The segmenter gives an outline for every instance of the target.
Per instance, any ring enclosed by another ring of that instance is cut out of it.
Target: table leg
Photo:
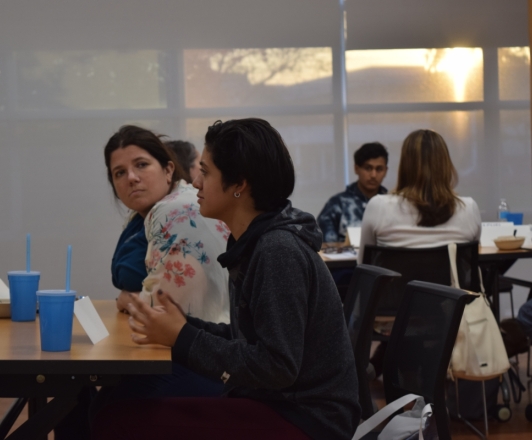
[[[47,434],[74,408],[77,403],[77,396],[70,396],[66,397],[57,397],[46,404],[46,398],[36,398],[30,399],[29,412],[31,417],[5,440],[47,440]],[[35,403],[30,403],[33,399]]]
[[[484,282],[484,286],[486,290],[486,294],[490,296],[492,310],[497,323],[500,323],[500,310],[499,287],[499,275],[500,273],[498,264],[489,264],[484,266],[487,272],[487,278]]]
[[[499,270],[496,265],[493,269],[493,276],[494,278],[492,282],[493,289],[492,294],[493,308],[493,312],[497,323],[500,323],[500,309],[499,286]]]
[[[21,413],[28,400],[27,398],[16,398],[13,403],[9,409],[4,416],[0,424],[0,439],[5,439],[9,432]]]

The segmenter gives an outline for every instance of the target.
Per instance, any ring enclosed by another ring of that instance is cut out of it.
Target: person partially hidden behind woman
[[[259,119],[243,119],[216,123],[208,129],[201,161],[201,174],[195,181],[202,216],[224,221],[231,231],[226,252],[217,259],[230,272],[231,324],[217,324],[189,316],[173,302],[162,285],[157,295],[164,309],[153,309],[134,294],[128,307],[134,342],[141,344],[160,344],[171,347],[173,362],[215,380],[225,382],[224,398],[180,398],[136,400],[107,406],[94,418],[93,439],[217,439],[222,440],[309,439],[350,440],[359,422],[358,388],[353,354],[337,290],[327,268],[319,256],[322,235],[313,216],[292,207],[288,198],[294,189],[295,176],[292,161],[280,134],[266,121]]]
[[[419,248],[443,246],[452,243],[479,241],[481,231],[481,219],[477,203],[470,197],[459,197],[453,189],[458,181],[457,172],[451,160],[447,145],[441,135],[431,130],[418,130],[409,134],[403,142],[396,187],[390,195],[377,195],[368,202],[361,227],[361,238],[358,262],[363,263],[364,247],[370,245]],[[384,352],[384,345],[380,344],[371,360],[378,375],[380,374]]]
[[[181,166],[184,172],[183,179],[188,183],[192,183],[199,174],[200,172],[200,155],[193,144],[187,141],[179,140],[172,141],[166,141],[165,144],[174,154],[178,162]]]

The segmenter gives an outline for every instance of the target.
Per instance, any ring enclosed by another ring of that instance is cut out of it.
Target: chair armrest
[[[532,288],[532,281],[528,281],[510,277],[504,276],[500,278],[502,278],[511,283],[515,285],[521,286],[523,287]]]

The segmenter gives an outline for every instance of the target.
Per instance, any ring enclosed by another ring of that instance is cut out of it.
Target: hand
[[[157,294],[162,307],[153,308],[144,302],[135,294],[131,294],[131,302],[128,306],[128,310],[130,314],[129,323],[131,329],[135,332],[131,337],[134,342],[141,345],[150,344],[159,344],[171,347],[173,346],[181,330],[187,321],[184,314],[181,309],[168,294],[159,290]]]
[[[124,290],[122,290],[119,295],[116,299],[116,305],[118,310],[123,313],[128,313],[127,306],[132,300],[132,293],[139,293],[137,292],[131,292]]]

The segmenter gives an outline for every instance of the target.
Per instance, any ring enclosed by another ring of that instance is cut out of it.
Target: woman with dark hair
[[[373,245],[420,248],[440,246],[455,242],[466,242],[479,240],[481,229],[481,217],[476,203],[471,197],[459,197],[453,189],[458,181],[458,176],[449,154],[448,148],[442,136],[431,130],[418,130],[409,134],[403,143],[399,167],[397,186],[390,195],[378,195],[371,199],[367,206],[362,223],[360,249],[358,261],[363,262],[364,245]]]
[[[170,151],[153,132],[136,126],[122,126],[109,140],[104,150],[108,178],[114,194],[131,212],[117,244],[111,266],[113,284],[120,292],[117,302],[118,309],[124,312],[133,292],[149,305],[160,305],[154,292],[162,289],[191,316],[221,322],[229,322],[228,272],[216,263],[216,258],[224,251],[229,233],[225,224],[201,216],[197,202],[197,190],[183,180],[184,172]],[[116,386],[102,388],[94,399],[91,390],[84,390],[78,398],[79,404],[55,429],[56,439],[89,438],[87,413],[90,407],[91,418],[107,404],[117,401],[123,402],[135,398],[179,396],[202,397],[220,396],[223,389],[222,381],[208,378],[176,363],[172,375],[149,375],[127,376]]]
[[[173,160],[172,154],[156,135],[150,131],[136,126],[124,126],[110,138],[104,150],[108,179],[115,195],[131,212],[127,225],[119,240],[112,263],[113,283],[122,291],[117,302],[118,308],[125,311],[125,304],[130,302],[129,292],[140,292],[140,296],[148,303],[157,304],[157,297],[152,295],[155,289],[163,288],[192,316],[228,322],[227,273],[213,261],[224,249],[229,232],[223,223],[206,219],[199,214],[199,207],[196,203],[196,190],[181,179],[184,174],[180,165]],[[144,279],[137,281],[143,269],[146,273]]]
[[[179,164],[180,164],[183,169],[184,173],[183,179],[188,183],[192,183],[200,172],[200,156],[194,145],[190,142],[179,140],[167,141],[165,143],[175,155]]]
[[[217,259],[230,273],[231,325],[212,323],[186,316],[163,289],[157,292],[164,310],[153,310],[135,296],[128,307],[133,340],[139,344],[156,343],[172,347],[172,360],[194,371],[225,383],[224,399],[153,399],[109,406],[95,417],[93,435],[94,439],[171,439],[175,438],[216,439],[351,439],[359,421],[358,388],[353,355],[338,293],[328,270],[318,254],[323,238],[313,216],[292,207],[287,199],[293,191],[295,179],[293,164],[281,136],[268,122],[258,119],[243,119],[216,123],[208,129],[201,161],[201,174],[195,181],[202,216],[223,220],[231,230],[226,252]]]
[[[228,272],[217,264],[216,259],[224,250],[229,232],[222,222],[204,218],[199,212],[197,201],[197,190],[182,180],[183,172],[180,166],[174,162],[172,154],[157,135],[146,129],[130,125],[121,127],[110,139],[104,149],[108,179],[115,195],[131,212],[128,223],[119,240],[112,263],[113,284],[122,291],[117,301],[118,308],[125,311],[133,292],[137,293],[140,299],[151,306],[160,305],[156,291],[163,289],[188,315],[217,322],[229,322]],[[127,397],[162,396],[215,396],[221,394],[222,387],[221,382],[208,379],[176,364],[173,376],[141,376],[127,379],[117,387],[103,388],[98,397],[94,408],[98,409],[103,403]],[[140,280],[140,274],[145,271],[144,279]]]

